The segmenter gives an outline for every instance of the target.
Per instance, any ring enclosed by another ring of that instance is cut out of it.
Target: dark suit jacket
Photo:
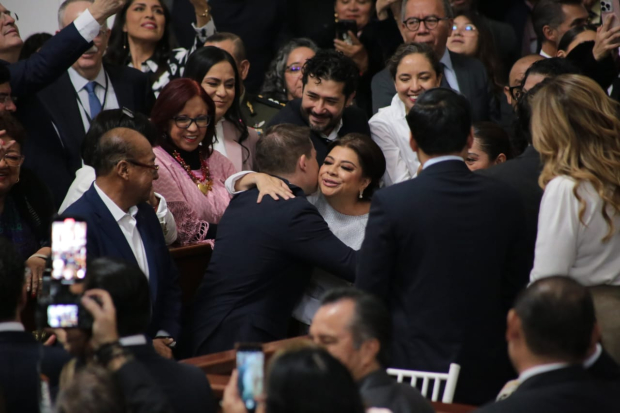
[[[508,361],[505,340],[505,318],[515,296],[529,279],[528,262],[522,258],[523,212],[516,193],[490,179],[473,174],[462,161],[444,161],[424,169],[417,178],[381,190],[373,197],[367,229],[358,264],[356,287],[375,294],[386,302],[392,315],[393,324],[392,367],[428,371],[447,372],[451,362],[461,364],[461,371],[455,397],[456,403],[477,404],[493,399],[506,381],[514,375]]]
[[[125,363],[121,368],[115,371],[113,375],[123,394],[127,411],[134,413],[173,413],[171,406],[155,380],[151,377],[147,368],[138,361],[134,359]]]
[[[0,387],[3,391],[6,404],[7,412],[39,413],[39,398],[40,386],[39,371],[49,379],[50,389],[53,395],[58,386],[59,377],[63,366],[71,358],[66,352],[59,348],[43,346],[35,340],[31,333],[25,332],[0,332]]]
[[[603,349],[602,353],[598,358],[593,365],[590,366],[587,370],[591,377],[597,380],[608,381],[613,381],[620,382],[620,365]]]
[[[343,110],[342,120],[343,124],[338,133],[338,137],[342,137],[349,133],[361,133],[370,136],[370,130],[368,124],[368,119],[363,110],[353,106],[349,106]],[[301,113],[301,99],[296,99],[289,102],[285,108],[272,118],[268,125],[269,126],[288,123],[301,126],[309,126],[307,121],[303,117]],[[317,161],[322,164],[328,152],[329,141],[316,132],[312,131],[311,136],[317,155]]]
[[[216,413],[216,406],[211,387],[204,372],[197,367],[166,359],[157,354],[151,344],[126,346],[133,354],[136,360],[140,361],[164,393],[173,409],[176,413]]]
[[[385,370],[380,369],[363,378],[358,384],[361,396],[366,407],[388,408],[392,413],[433,413],[434,409],[427,399],[424,398],[417,389],[408,384],[402,383],[397,383],[394,378],[388,376]]]
[[[588,412],[607,413],[618,412],[620,404],[617,388],[589,379],[588,375],[582,367],[577,365],[533,376],[522,383],[512,395],[505,399],[485,406],[475,411],[477,413],[557,413],[581,413]]]
[[[193,353],[204,354],[232,349],[236,342],[267,342],[285,338],[289,319],[295,306],[301,298],[315,265],[349,280],[353,280],[355,271],[355,252],[335,237],[315,207],[306,200],[302,190],[294,185],[289,185],[296,198],[283,202],[264,198],[259,205],[256,201],[259,192],[255,189],[235,196],[231,201],[218,226],[215,248],[205,276],[196,296],[193,327]]]
[[[152,207],[146,203],[138,204],[138,212],[136,216],[137,227],[145,247],[149,269],[149,283],[153,308],[151,323],[148,332],[149,337],[154,337],[158,330],[164,330],[174,337],[178,337],[180,330],[179,320],[181,305],[181,292],[178,282],[178,276],[176,267],[166,246],[163,234],[158,220]],[[63,215],[81,218],[87,222],[87,248],[89,260],[99,257],[109,257],[122,259],[137,265],[135,256],[120,228],[110,212],[96,191],[94,185],[77,201],[68,208]]]
[[[11,75],[10,83],[13,96],[20,97],[33,94],[52,83],[60,76],[92,45],[82,37],[72,23],[55,35],[43,45],[38,53],[34,53],[30,58],[11,64],[0,60],[1,63],[8,65]]]
[[[525,215],[525,222],[524,220],[526,234],[525,249],[529,257],[530,269],[533,268],[539,209],[543,193],[542,189],[538,183],[538,179],[543,166],[540,156],[533,146],[529,145],[526,149],[523,154],[516,158],[509,161],[484,170],[476,171],[479,173],[493,178],[516,189],[519,194],[521,202],[524,207]]]
[[[472,113],[472,121],[500,120],[498,103],[490,93],[489,81],[485,67],[479,60],[455,53],[449,52],[453,67],[455,71],[461,94],[467,97],[471,105]],[[387,68],[374,75],[372,82],[372,89],[373,111],[375,113],[381,108],[390,106],[392,98],[396,93],[394,82]],[[448,87],[445,77],[441,87]]]
[[[23,164],[33,170],[37,175],[52,191],[57,207],[62,202],[77,171],[82,165],[81,154],[81,145],[85,135],[84,127],[76,98],[76,92],[66,71],[57,80],[38,94],[38,100],[32,96],[25,102],[18,102],[18,113],[21,119],[30,119],[24,125],[28,133],[28,139],[24,149],[26,157]],[[103,65],[108,74],[120,107],[125,107],[148,116],[154,101],[154,96],[147,76],[136,69],[109,65]],[[57,134],[51,122],[57,127]]]

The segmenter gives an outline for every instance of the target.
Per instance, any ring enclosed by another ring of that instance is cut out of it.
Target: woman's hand
[[[610,29],[612,23],[615,18],[615,15],[610,15],[605,21],[597,30],[595,42],[593,49],[593,53],[595,60],[600,61],[609,56],[612,51],[618,49],[620,46],[620,26]]]
[[[378,19],[382,21],[387,19],[389,17],[388,10],[392,6],[401,2],[401,0],[377,0],[376,5],[376,10]]]
[[[334,39],[334,45],[336,50],[342,52],[346,56],[352,59],[357,65],[361,73],[365,73],[367,70],[369,61],[368,54],[364,46],[352,31],[347,31],[352,41],[352,45],[342,40],[338,39]]]
[[[211,8],[207,0],[189,0],[194,8],[196,16],[196,27],[201,27],[207,24],[211,19],[211,13],[210,15]]]
[[[269,195],[276,201],[281,197],[285,200],[295,198],[291,190],[283,180],[263,173],[255,173],[253,178],[254,178],[256,186],[259,191],[259,195],[256,203],[260,203],[265,195]]]
[[[50,256],[51,252],[49,246],[41,249],[27,260],[25,264],[29,272],[26,278],[27,291],[30,292],[32,297],[35,297],[39,292],[42,285],[42,280],[44,269],[45,271],[46,260],[38,255]]]
[[[82,297],[81,302],[84,307],[93,317],[91,344],[93,350],[99,349],[102,345],[114,342],[119,339],[116,323],[116,311],[111,297],[107,291],[100,289],[92,289],[86,291]]]
[[[222,413],[247,413],[245,405],[239,393],[238,384],[238,372],[235,368],[232,373],[229,381],[224,390],[223,396],[221,404],[222,409]],[[257,400],[256,413],[265,413],[265,395],[258,395]]]

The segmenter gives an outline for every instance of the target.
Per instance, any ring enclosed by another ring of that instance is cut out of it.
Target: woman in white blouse
[[[440,86],[442,77],[442,68],[431,47],[425,44],[402,44],[388,62],[387,67],[394,81],[397,93],[393,98],[390,106],[380,109],[378,113],[372,117],[369,123],[372,139],[377,143],[384,153],[387,163],[387,168],[383,179],[384,187],[416,177],[420,165],[416,153],[412,151],[409,145],[410,139],[410,131],[405,118],[408,112],[414,105],[419,95],[425,91]]]
[[[531,281],[558,274],[568,276],[591,288],[597,311],[597,320],[602,330],[604,346],[616,360],[620,360],[620,246],[620,105],[608,97],[594,80],[578,75],[563,75],[553,80],[536,93],[532,102],[532,127],[533,145],[541,155],[544,165],[539,181],[545,192],[541,202],[534,265],[531,275]]]

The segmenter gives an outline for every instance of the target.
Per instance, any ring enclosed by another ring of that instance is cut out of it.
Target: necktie
[[[451,87],[447,80],[446,75],[447,66],[443,63],[441,63],[441,64],[444,74],[442,77],[440,87],[444,88],[451,89]]]
[[[85,87],[88,93],[90,112],[90,118],[93,119],[101,112],[102,108],[101,104],[95,93],[95,87],[97,83],[93,81],[88,83]]]

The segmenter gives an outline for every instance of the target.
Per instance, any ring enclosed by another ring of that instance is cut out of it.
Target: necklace
[[[175,150],[173,154],[174,159],[184,168],[190,178],[202,193],[205,195],[212,189],[213,182],[210,173],[209,167],[206,159],[204,159],[202,155],[202,151],[200,151],[200,155],[201,169],[203,176],[202,181],[196,176],[177,151]]]

